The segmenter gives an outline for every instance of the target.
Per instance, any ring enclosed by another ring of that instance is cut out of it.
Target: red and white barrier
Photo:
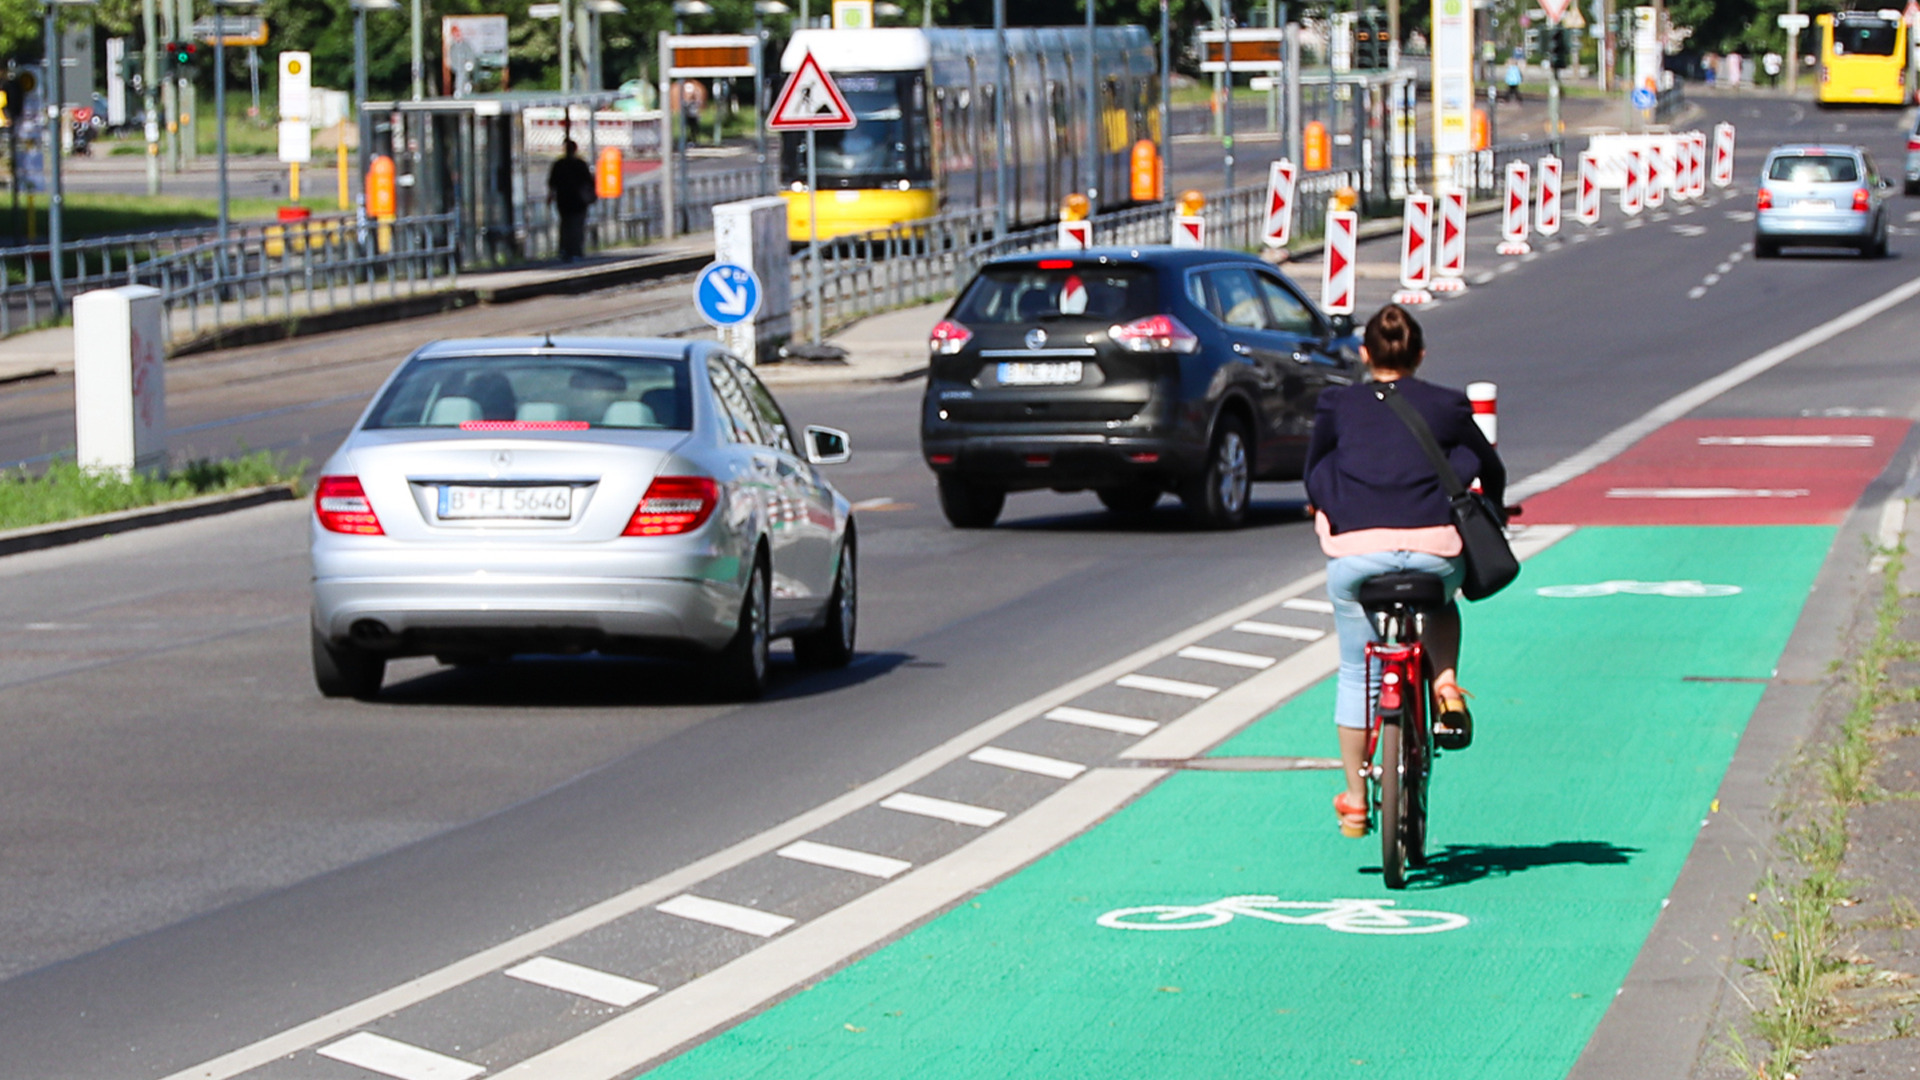
[[[1354,261],[1357,230],[1357,214],[1351,211],[1330,211],[1326,220],[1321,308],[1328,314],[1351,314],[1354,309]]]
[[[1629,216],[1636,216],[1641,213],[1644,204],[1647,154],[1636,147],[1626,152],[1624,176],[1619,198],[1621,210]]]
[[[1466,392],[1471,405],[1473,419],[1480,428],[1490,444],[1497,444],[1497,384],[1490,382],[1480,381],[1467,384]]]
[[[1666,194],[1672,178],[1674,158],[1671,144],[1656,139],[1649,147],[1643,161],[1644,184],[1642,202],[1647,209],[1659,209],[1664,203]]]
[[[1733,184],[1734,172],[1735,126],[1729,123],[1721,123],[1715,126],[1713,152],[1712,183],[1719,188],[1728,188]]]
[[[1692,133],[1683,132],[1674,136],[1672,144],[1674,149],[1674,164],[1671,182],[1671,194],[1676,201],[1690,201],[1693,196],[1693,180],[1694,170]]]
[[[1464,276],[1466,221],[1466,192],[1456,189],[1446,189],[1439,193],[1436,204],[1435,277],[1430,287],[1433,292],[1460,292],[1467,288]]]
[[[1265,226],[1263,230],[1263,241],[1269,248],[1284,248],[1290,240],[1295,184],[1295,167],[1289,160],[1282,159],[1271,162]]]
[[[1577,170],[1576,205],[1576,219],[1583,224],[1591,226],[1599,222],[1601,202],[1598,155],[1589,151],[1579,155]]]
[[[1433,297],[1427,288],[1432,278],[1432,263],[1433,199],[1429,194],[1409,193],[1403,203],[1403,229],[1400,278],[1403,289],[1393,295],[1393,303],[1406,305],[1432,302]]]
[[[1708,186],[1708,162],[1709,158],[1708,137],[1705,132],[1692,132],[1693,151],[1692,164],[1693,194],[1695,198],[1705,198]]]
[[[1175,215],[1173,219],[1171,245],[1176,248],[1197,249],[1205,247],[1205,219],[1197,215]]]
[[[1502,242],[1495,248],[1499,255],[1521,255],[1532,251],[1528,243],[1529,227],[1529,209],[1530,167],[1524,162],[1515,161],[1508,164],[1505,179],[1505,198],[1503,211]]]
[[[1063,220],[1058,223],[1058,246],[1063,249],[1076,250],[1085,250],[1091,246],[1090,242],[1092,222],[1083,220],[1073,221]]]
[[[1537,198],[1535,228],[1542,236],[1554,236],[1561,230],[1561,208],[1562,160],[1550,155],[1539,159],[1537,167]]]

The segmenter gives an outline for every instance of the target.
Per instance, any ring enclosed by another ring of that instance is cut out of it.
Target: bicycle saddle
[[[1398,571],[1369,578],[1361,584],[1358,590],[1358,600],[1365,609],[1371,611],[1402,605],[1418,609],[1437,609],[1445,606],[1447,598],[1442,578],[1435,574],[1417,571]]]

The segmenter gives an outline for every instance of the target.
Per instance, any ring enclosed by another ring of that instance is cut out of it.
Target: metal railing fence
[[[648,244],[664,236],[664,207],[660,189],[661,178],[658,172],[627,181],[620,197],[595,203],[588,220],[588,250]],[[685,177],[684,201],[676,207],[677,233],[702,232],[712,228],[712,206],[755,197],[762,193],[760,168],[753,166],[738,169],[692,173]],[[519,258],[530,260],[552,258],[558,254],[558,219],[551,206],[543,202],[529,205],[518,245]]]

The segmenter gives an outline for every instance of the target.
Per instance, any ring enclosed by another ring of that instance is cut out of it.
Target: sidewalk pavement
[[[844,362],[814,362],[793,360],[757,367],[758,374],[771,385],[799,386],[849,382],[903,382],[920,375],[927,369],[929,332],[951,304],[950,298],[866,317],[830,338],[831,343],[847,350]]]

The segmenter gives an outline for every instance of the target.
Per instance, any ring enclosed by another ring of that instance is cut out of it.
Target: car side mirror
[[[1330,323],[1334,337],[1345,337],[1351,335],[1354,331],[1355,323],[1352,315],[1343,313],[1330,316]]]
[[[804,432],[808,460],[814,465],[835,465],[845,463],[851,457],[849,437],[844,431],[820,426],[808,425]]]

